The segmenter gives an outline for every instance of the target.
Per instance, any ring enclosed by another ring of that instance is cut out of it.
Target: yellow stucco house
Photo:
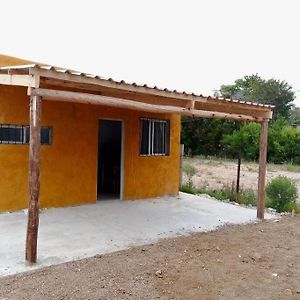
[[[37,102],[31,103],[29,99],[41,99],[41,116],[40,139],[37,143],[39,156],[40,176],[35,177],[36,188],[40,185],[39,202],[41,207],[56,207],[91,203],[109,198],[128,200],[178,194],[179,189],[180,149],[180,115],[189,115],[197,117],[233,119],[243,121],[254,121],[264,124],[272,117],[272,106],[260,105],[235,100],[214,98],[123,82],[32,62],[0,54],[0,211],[12,211],[28,207],[28,197],[32,167],[31,163],[37,161],[29,157],[30,132],[36,121],[34,113],[30,122],[30,109],[36,109]]]

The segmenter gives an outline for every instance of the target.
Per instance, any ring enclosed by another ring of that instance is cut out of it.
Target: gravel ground
[[[284,216],[279,219],[246,225],[232,225],[223,227],[216,231],[193,234],[189,236],[162,240],[157,243],[141,247],[136,247],[126,250],[45,268],[41,270],[0,278],[0,299],[131,299],[300,299],[300,233],[299,229],[300,217]]]

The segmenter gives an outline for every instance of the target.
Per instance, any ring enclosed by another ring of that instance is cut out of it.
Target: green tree
[[[235,130],[232,134],[226,135],[225,134],[221,142],[224,146],[224,148],[228,156],[235,157],[236,153],[240,152],[242,157],[248,160],[257,160],[259,153],[259,143],[260,125],[256,123],[248,123],[244,125],[238,130]]]
[[[270,127],[269,131],[268,148],[268,155],[269,161],[276,163],[283,163],[287,162],[296,163],[300,163],[300,132],[295,128],[289,126],[287,121],[281,117],[276,120]]]
[[[187,117],[182,117],[182,128],[181,141],[185,146],[185,150],[186,152],[190,151],[192,155],[218,155],[222,154],[223,146],[221,142],[223,135],[232,133],[234,129],[238,129],[238,122],[223,120],[207,119]]]
[[[274,79],[270,79],[266,80],[262,78],[256,74],[256,75],[245,76],[245,77],[236,80],[234,84],[230,85],[221,85],[220,92],[223,97],[243,100],[269,104],[275,105],[274,112],[274,118],[280,115],[287,119],[288,119],[290,115],[290,111],[293,106],[292,102],[295,98],[295,94],[292,89],[292,88],[287,82]]]
[[[300,107],[293,107],[291,110],[290,114],[290,118],[289,120],[290,124],[293,124],[300,125]]]
[[[269,141],[269,157],[271,161],[278,162],[296,159],[298,162],[297,145],[291,144],[297,141],[298,135],[291,129],[287,128],[283,130],[287,125],[288,118],[291,114],[290,122],[295,119],[300,121],[300,112],[293,106],[292,102],[295,96],[291,86],[284,81],[272,79],[266,80],[256,74],[238,79],[231,85],[222,85],[220,89],[220,94],[224,97],[271,104],[275,105],[274,114],[274,131],[270,127]],[[237,149],[233,150],[236,146],[238,133],[235,133],[230,143],[222,142],[224,135],[230,135],[240,128],[240,123],[231,121],[204,119],[188,117],[182,117],[182,137],[181,141],[185,144],[185,149],[190,150],[192,155],[196,155],[200,154],[221,156],[225,155],[224,148],[226,145],[226,154],[235,157]],[[242,153],[245,159],[256,159],[258,155],[258,125],[251,125],[246,127],[242,126],[242,137],[244,141],[240,142],[245,144],[245,153]],[[290,144],[293,149],[288,152],[284,143]],[[291,138],[291,140],[285,141],[284,136],[286,139]],[[239,148],[243,149],[244,147],[240,144]],[[291,151],[296,156],[292,157]],[[255,137],[251,134],[255,131]],[[275,122],[280,116],[279,121]]]
[[[296,129],[288,125],[288,122],[282,117],[278,117],[271,125],[269,129],[268,142],[268,161],[276,163],[300,163],[300,132]],[[256,123],[249,123],[242,126],[240,130],[236,130],[231,134],[224,135],[224,136],[221,142],[224,146],[227,156],[231,157],[235,157],[237,152],[240,151],[243,157],[248,160],[257,160],[259,155],[259,143],[260,125]]]

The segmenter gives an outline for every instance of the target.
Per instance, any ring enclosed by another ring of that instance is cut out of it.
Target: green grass
[[[300,205],[297,203],[292,203],[287,205],[286,205],[283,210],[285,211],[292,212],[294,210],[295,213],[299,214],[300,212]]]
[[[228,187],[226,187],[222,189],[215,190],[211,190],[205,187],[199,188],[195,188],[192,186],[188,184],[182,186],[181,191],[184,192],[192,194],[206,194],[219,200],[224,200],[235,201],[235,193]],[[255,193],[251,190],[245,190],[240,192],[240,200],[241,204],[250,205],[248,204],[255,205],[256,203],[256,197]]]
[[[181,186],[180,191],[183,192],[191,194],[196,194],[194,187],[188,184],[185,184]]]
[[[184,160],[187,160],[191,162],[196,161],[201,161],[205,160],[206,163],[210,165],[218,165],[227,162],[234,162],[238,161],[236,159],[213,156],[212,156],[196,155],[198,156],[188,157],[184,157]]]
[[[285,171],[299,173],[300,171],[300,165],[298,165],[290,163],[282,164],[278,164],[268,163],[267,166],[267,170],[272,172],[277,171]]]
[[[248,205],[256,206],[257,202],[257,197],[256,193],[253,190],[249,189],[245,189],[247,190],[242,190],[241,193],[240,198],[241,204]]]
[[[210,190],[205,187],[201,188],[194,188],[193,190],[193,194],[206,194],[219,200],[227,200],[234,201],[234,198],[232,192],[229,188],[225,188],[220,190]]]
[[[223,200],[235,201],[235,193],[232,192],[230,188],[225,188],[218,190],[210,190],[205,187],[199,188],[195,188],[190,185],[184,185],[180,188],[182,192],[193,194],[205,194],[210,196],[218,200]],[[240,203],[247,206],[251,205],[256,206],[257,201],[257,197],[256,192],[250,189],[240,191]],[[290,203],[284,207],[283,211],[290,212],[294,210],[295,213],[300,213],[300,205],[297,203]],[[265,202],[266,207],[274,208],[274,204],[272,200],[266,198],[266,204]]]
[[[286,164],[282,165],[284,169],[285,170],[291,172],[300,172],[300,165],[290,164]]]
[[[299,214],[300,212],[300,207],[299,203],[293,202],[294,203],[289,203],[283,206],[283,208],[278,211],[277,209],[277,212],[292,212],[294,210],[295,213]],[[266,200],[265,206],[269,208],[273,208],[276,209],[276,203],[274,203],[274,201],[267,197]]]

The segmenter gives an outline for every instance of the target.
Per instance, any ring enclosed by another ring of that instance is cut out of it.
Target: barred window
[[[30,134],[30,130],[29,126],[25,125],[0,124],[0,144],[29,144]],[[42,127],[41,130],[41,144],[44,145],[50,145],[52,142],[52,128],[50,127]]]
[[[145,119],[141,119],[141,134],[140,151],[140,155],[150,156],[153,155],[169,155],[169,142],[170,138],[169,121],[165,120]]]

